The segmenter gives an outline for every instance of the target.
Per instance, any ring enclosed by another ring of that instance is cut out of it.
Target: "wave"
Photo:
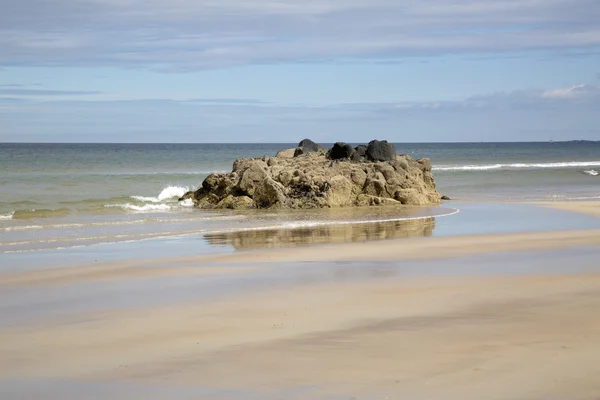
[[[564,162],[542,163],[503,163],[493,164],[471,165],[441,165],[432,167],[434,171],[482,171],[505,170],[534,169],[561,168],[588,167],[600,166],[600,161],[586,161],[582,162]]]
[[[590,170],[584,170],[583,173],[591,176],[597,176],[599,175],[598,171],[592,169]]]
[[[129,203],[123,204],[111,204],[105,205],[106,208],[119,207],[125,211],[130,210],[139,212],[158,211],[166,211],[171,210],[171,206],[167,204],[146,204],[141,206]]]
[[[191,189],[190,188],[181,186],[166,186],[156,197],[138,196],[131,196],[133,199],[144,202],[149,202],[158,203],[167,200],[175,198],[179,198],[183,196],[187,192]]]
[[[4,214],[0,214],[0,220],[11,220],[13,217],[14,212],[10,212],[12,213]]]
[[[15,220],[27,219],[42,218],[50,218],[63,217],[71,213],[70,209],[64,208],[58,209],[19,209],[13,212],[10,219]]]
[[[546,198],[554,200],[563,201],[584,200],[600,200],[600,195],[598,196],[570,196],[559,194],[555,195],[551,195],[546,197]]]

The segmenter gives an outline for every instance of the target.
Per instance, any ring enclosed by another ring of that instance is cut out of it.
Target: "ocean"
[[[208,211],[194,209],[189,202],[178,202],[177,198],[189,190],[196,189],[210,172],[229,172],[235,158],[273,156],[278,150],[295,146],[291,144],[42,144],[0,143],[0,253],[21,252],[67,248],[107,243],[137,241],[160,237],[203,234],[219,239],[216,235],[230,232],[276,230],[383,221],[394,223],[400,221],[423,220],[456,213],[451,201],[439,207],[407,208],[400,210],[379,209],[357,210],[323,210],[284,212],[262,211]],[[600,199],[600,142],[548,142],[544,143],[396,143],[397,152],[409,154],[415,158],[428,157],[432,161],[435,179],[440,193],[461,201],[514,201]]]

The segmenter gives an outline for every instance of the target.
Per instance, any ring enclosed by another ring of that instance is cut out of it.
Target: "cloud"
[[[89,101],[71,100],[21,101],[17,99],[0,99],[0,119],[3,123],[0,141],[121,142],[232,142],[249,141],[272,142],[297,142],[308,135],[314,140],[322,142],[364,142],[377,137],[399,142],[453,141],[499,141],[600,139],[600,86],[583,85],[572,88],[538,89],[490,93],[453,101],[365,103],[310,105],[268,103],[250,99],[196,99],[181,101],[158,99],[119,101]],[[574,96],[546,96],[550,93],[578,93]]]
[[[3,95],[33,96],[60,96],[83,95],[91,95],[103,93],[98,91],[79,91],[57,90],[30,89],[4,89],[0,88],[0,94]],[[4,85],[1,87],[19,87],[23,85]]]
[[[596,0],[499,0],[483,2],[478,0],[433,0],[427,1],[385,0],[175,0],[167,2],[160,0],[59,0],[51,2],[44,0],[5,0],[0,18],[0,65],[11,66],[33,65],[106,66],[138,67],[177,71],[247,64],[316,61],[346,61],[356,59],[394,59],[413,56],[434,56],[451,53],[484,53],[491,54],[529,50],[583,50],[600,46],[600,3]]]
[[[584,84],[566,88],[542,91],[541,97],[549,99],[560,99],[567,100],[600,97],[600,88],[596,86],[590,85],[582,85]]]
[[[183,101],[189,103],[204,104],[227,105],[267,105],[272,104],[258,99],[236,98],[194,98]]]
[[[449,110],[466,110],[475,111],[485,109],[507,109],[522,110],[563,109],[571,107],[586,108],[594,110],[600,107],[600,86],[585,84],[565,88],[516,90],[512,91],[503,91],[476,95],[452,101],[411,102],[374,104],[369,105],[374,109],[389,111],[394,110],[401,112],[424,110],[445,112]],[[367,105],[361,105],[362,109]]]

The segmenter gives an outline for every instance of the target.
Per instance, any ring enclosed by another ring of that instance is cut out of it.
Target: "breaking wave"
[[[583,173],[591,176],[597,176],[599,175],[598,171],[592,169],[590,170],[584,170]]]
[[[561,168],[590,167],[600,166],[600,161],[586,161],[582,162],[564,162],[542,163],[502,163],[494,164],[472,165],[441,165],[432,167],[434,171],[483,171],[506,170],[535,169]],[[589,170],[592,171],[597,172],[593,170]]]
[[[123,204],[109,204],[104,206],[108,208],[115,207],[119,207],[124,210],[130,210],[139,212],[158,211],[164,211],[171,210],[171,206],[167,204],[153,204],[137,205],[129,203]]]
[[[135,196],[131,196],[133,199],[144,202],[148,202],[159,203],[163,201],[175,198],[179,198],[183,196],[187,192],[191,189],[189,187],[175,186],[166,186],[160,193],[157,197]]]
[[[10,213],[6,214],[0,214],[0,220],[9,220],[13,218],[14,211]]]

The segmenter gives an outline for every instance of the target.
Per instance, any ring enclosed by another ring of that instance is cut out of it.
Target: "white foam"
[[[592,169],[590,170],[584,170],[583,173],[591,176],[597,176],[599,175],[598,171]]]
[[[171,206],[164,204],[146,204],[142,206],[135,205],[130,203],[126,203],[124,204],[113,204],[105,205],[105,207],[119,207],[126,211],[130,210],[139,212],[156,211],[166,211],[171,209]]]
[[[159,203],[160,201],[158,198],[158,197],[137,196],[131,196],[131,198],[143,202],[148,202]]]
[[[194,205],[193,200],[190,198],[184,200],[178,203],[180,204],[180,205],[184,207],[193,207]]]
[[[191,189],[189,187],[177,186],[167,186],[160,192],[158,196],[154,197],[142,196],[132,196],[130,197],[138,201],[147,202],[158,203],[175,198],[179,198],[183,196],[187,192]]]
[[[0,220],[11,220],[13,216],[14,212],[10,212],[12,213],[4,214],[0,214]]]
[[[587,161],[583,162],[566,162],[544,163],[513,163],[497,164],[475,165],[446,165],[434,166],[432,170],[443,171],[476,171],[499,170],[503,169],[506,170],[533,169],[558,168],[588,167],[595,166],[600,166],[600,161]]]

